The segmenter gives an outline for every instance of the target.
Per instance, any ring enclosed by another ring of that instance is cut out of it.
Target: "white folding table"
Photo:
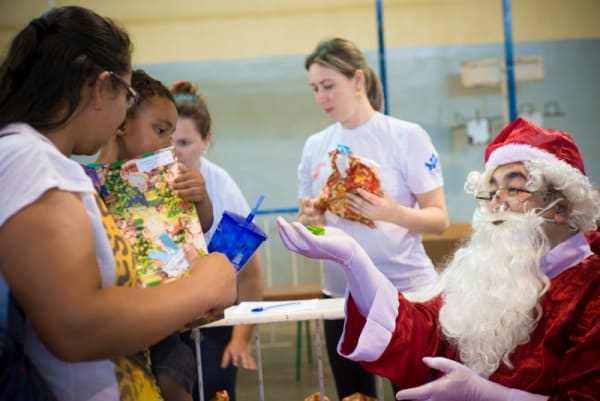
[[[322,355],[320,321],[324,319],[340,319],[344,317],[344,298],[333,298],[329,299],[321,299],[267,302],[246,302],[226,308],[224,318],[208,324],[192,329],[195,342],[197,358],[199,390],[200,400],[204,401],[199,329],[202,328],[248,324],[257,325],[257,324],[311,320],[315,320],[315,340],[318,368],[319,389],[322,400],[324,396],[323,359]],[[255,329],[255,334],[258,377],[259,397],[260,401],[264,401],[264,388],[260,338],[259,330]],[[259,312],[254,312],[250,310],[259,307],[265,308]],[[278,306],[270,309],[274,305]]]

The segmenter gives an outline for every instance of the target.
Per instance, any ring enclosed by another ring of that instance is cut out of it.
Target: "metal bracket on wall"
[[[566,112],[561,111],[559,102],[557,101],[549,101],[544,104],[544,106],[543,113],[544,117],[561,117],[566,116]]]

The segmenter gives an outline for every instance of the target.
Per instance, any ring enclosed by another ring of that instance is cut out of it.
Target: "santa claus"
[[[288,249],[309,257],[334,260],[343,266],[348,282],[345,329],[337,349],[341,355],[359,362],[369,371],[390,378],[400,389],[396,399],[419,399],[452,401],[565,400],[600,400],[600,257],[592,252],[584,234],[595,229],[600,209],[600,198],[587,179],[581,155],[570,135],[563,131],[544,129],[520,117],[509,125],[485,148],[486,171],[470,173],[465,188],[481,202],[473,217],[473,233],[468,243],[459,249],[443,271],[438,286],[419,293],[402,294],[379,272],[357,242],[340,230],[326,226],[324,236],[314,236],[300,224],[278,220],[280,236]]]

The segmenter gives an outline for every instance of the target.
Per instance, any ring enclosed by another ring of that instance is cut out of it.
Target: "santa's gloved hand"
[[[452,360],[440,357],[424,357],[423,362],[429,366],[445,373],[443,377],[423,385],[399,391],[396,395],[396,400],[456,401],[546,401],[548,397],[508,388],[483,378],[464,365]]]
[[[353,297],[359,311],[363,316],[367,316],[377,292],[383,288],[391,288],[391,292],[395,295],[396,291],[391,283],[375,266],[364,250],[356,240],[343,231],[334,227],[325,226],[324,235],[315,235],[299,222],[288,223],[281,216],[277,219],[279,235],[282,241],[289,250],[310,258],[331,260],[343,266],[348,284],[348,288]]]
[[[357,250],[363,250],[356,240],[341,230],[334,227],[326,227],[323,235],[315,235],[299,222],[288,223],[282,217],[278,217],[277,220],[279,234],[284,244],[289,250],[310,258],[331,260],[340,264],[347,266]]]

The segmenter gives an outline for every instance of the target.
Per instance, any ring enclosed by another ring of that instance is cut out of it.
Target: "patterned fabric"
[[[153,400],[161,400],[160,392],[151,370],[149,352],[145,351],[131,356],[114,359],[119,387],[120,401]],[[132,287],[136,285],[135,265],[131,248],[101,199],[96,194],[96,200],[102,216],[102,221],[114,254],[116,274],[116,283],[120,286]]]
[[[101,214],[102,222],[108,238],[109,243],[112,248],[115,261],[115,270],[116,286],[122,286],[131,287],[135,286],[136,273],[133,253],[129,244],[124,237],[121,231],[117,226],[116,223],[110,214],[107,208],[98,195],[94,195]]]

